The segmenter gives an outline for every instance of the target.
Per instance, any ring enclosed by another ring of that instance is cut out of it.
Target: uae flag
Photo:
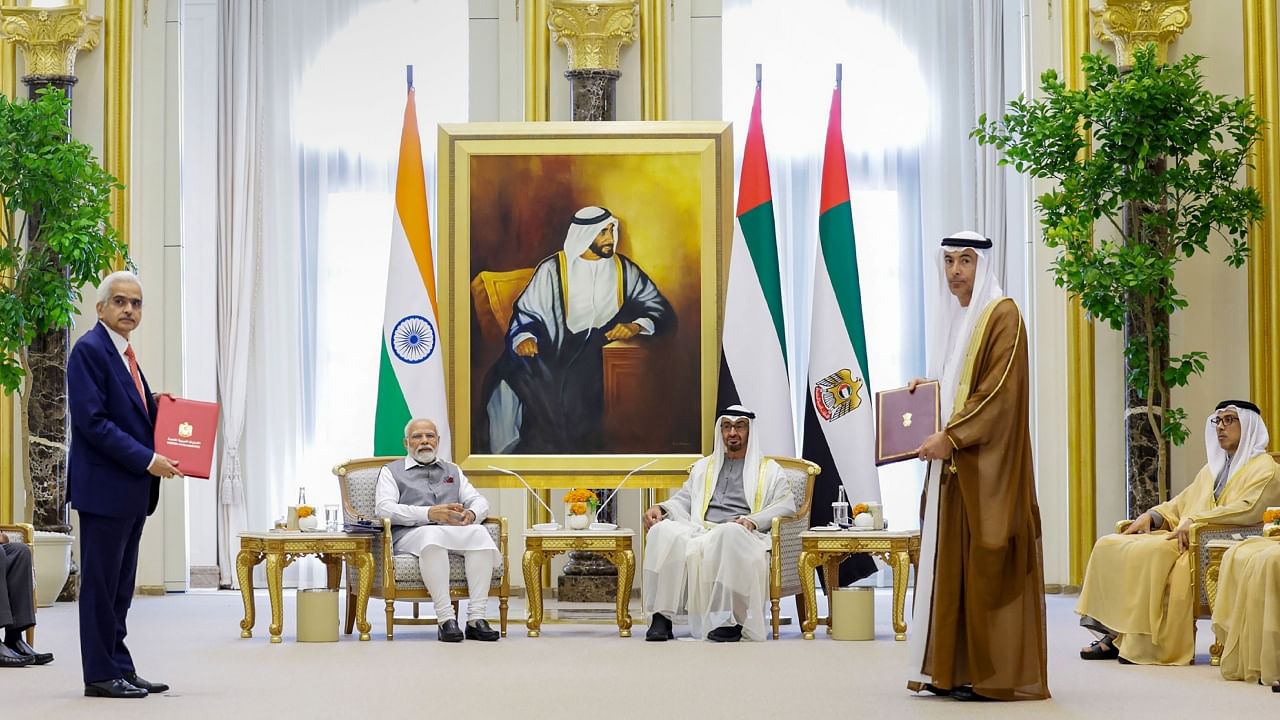
[[[841,126],[841,98],[838,86],[833,93],[824,154],[819,223],[819,240],[815,270],[803,456],[823,467],[815,485],[811,521],[816,526],[831,521],[831,504],[837,500],[838,489],[843,483],[850,504],[881,500],[874,450],[874,422],[867,368],[867,351],[847,172]],[[867,555],[853,555],[841,565],[839,587],[876,572],[874,561]],[[824,577],[824,584],[830,589],[830,580]]]
[[[439,456],[451,458],[446,398],[435,286],[435,278],[423,161],[415,108],[415,90],[410,86],[405,109],[396,180],[395,203],[384,316],[374,439],[374,453],[378,455],[403,455],[404,426],[413,417],[425,417],[435,421],[440,435]]]
[[[737,403],[757,414],[751,430],[765,454],[795,456],[795,444],[789,383],[778,249],[767,157],[761,119],[761,91],[757,84],[739,180],[737,214],[731,257],[718,392],[719,410]]]

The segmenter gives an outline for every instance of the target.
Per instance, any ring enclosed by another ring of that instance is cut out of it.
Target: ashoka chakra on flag
[[[409,315],[398,321],[391,332],[391,349],[398,359],[409,364],[421,363],[431,356],[436,346],[436,330],[428,319],[420,315]]]

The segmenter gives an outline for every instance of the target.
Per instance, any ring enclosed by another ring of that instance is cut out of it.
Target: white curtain
[[[236,534],[246,528],[245,497],[241,458],[241,447],[247,411],[247,388],[262,240],[260,189],[261,185],[262,77],[262,0],[221,5],[218,82],[217,265],[217,370],[221,425],[221,458],[217,498],[218,562],[221,586],[235,585]]]
[[[330,469],[342,460],[371,454],[382,317],[393,202],[395,162],[406,95],[405,65],[413,65],[430,198],[436,197],[434,161],[436,123],[467,120],[468,55],[468,4],[399,0],[274,0],[262,6],[263,37],[257,49],[262,76],[259,203],[262,209],[261,280],[254,305],[241,462],[246,523],[250,528],[269,528],[305,487],[307,503],[318,508],[338,502],[338,488]],[[300,562],[296,575],[285,578],[305,586],[324,583],[323,566]]]
[[[933,293],[932,254],[941,236],[963,228],[1003,231],[1004,189],[988,178],[995,170],[994,157],[979,154],[969,135],[981,111],[997,114],[988,105],[1002,106],[1004,87],[979,89],[975,82],[975,57],[992,67],[1003,63],[1003,0],[810,0],[804,4],[805,23],[795,22],[796,4],[787,0],[725,0],[723,8],[724,115],[735,123],[736,156],[740,162],[754,86],[755,63],[762,63],[763,118],[779,237],[797,435],[803,426],[814,263],[825,129],[837,62],[843,65],[843,125],[867,336],[872,391],[893,388],[925,373],[924,338],[932,319],[925,310]],[[917,527],[922,468],[918,463],[900,463],[880,469],[883,503],[891,528]]]

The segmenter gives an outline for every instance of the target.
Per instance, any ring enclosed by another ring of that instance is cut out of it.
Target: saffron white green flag
[[[757,85],[740,173],[737,207],[727,295],[718,392],[718,410],[739,403],[756,414],[752,429],[766,455],[795,456],[795,437],[786,354],[786,345],[779,260],[767,157],[761,119],[761,91]]]
[[[835,499],[840,482],[846,489],[850,503],[881,501],[875,457],[875,435],[870,386],[867,373],[867,348],[846,162],[841,129],[840,88],[833,92],[825,150],[820,205],[818,254],[815,269],[808,379],[809,397],[805,427],[804,456],[823,466],[814,495],[815,523],[822,509],[829,514],[829,503]]]
[[[404,453],[403,433],[406,422],[415,417],[430,418],[437,424],[440,436],[438,454],[446,459],[451,457],[442,353],[439,332],[434,270],[422,152],[417,124],[414,89],[410,87],[405,109],[396,180],[395,204],[383,327],[373,452],[377,455],[400,455]]]

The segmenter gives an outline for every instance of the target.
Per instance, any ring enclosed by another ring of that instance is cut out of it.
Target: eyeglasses
[[[1222,427],[1229,427],[1239,422],[1237,416],[1216,416],[1210,420],[1215,426]]]

